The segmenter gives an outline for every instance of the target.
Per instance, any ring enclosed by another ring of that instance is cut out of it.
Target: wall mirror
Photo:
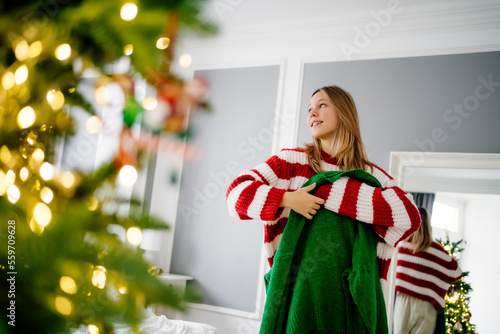
[[[443,231],[433,226],[434,238],[445,236],[447,232],[450,238],[463,239],[465,249],[460,255],[459,263],[463,271],[470,271],[468,280],[473,289],[470,295],[471,322],[475,324],[478,332],[494,332],[495,321],[494,308],[494,302],[500,295],[494,288],[500,279],[500,262],[494,259],[497,252],[497,237],[500,232],[500,216],[497,209],[500,204],[500,154],[462,153],[415,152],[391,152],[390,165],[390,173],[404,190],[408,192],[436,193],[436,199],[434,203],[439,200],[445,203],[452,203],[462,207],[460,225],[454,236],[452,231]],[[391,274],[391,286],[394,286],[394,274]],[[389,313],[392,318],[392,306]]]

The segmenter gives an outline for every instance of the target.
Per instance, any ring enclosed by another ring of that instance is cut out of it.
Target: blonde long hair
[[[330,101],[336,108],[339,122],[336,131],[334,131],[334,145],[329,153],[337,159],[337,163],[340,169],[345,171],[359,168],[365,170],[369,166],[372,171],[373,165],[368,161],[366,152],[361,137],[357,110],[353,98],[348,92],[337,86],[325,86],[315,91],[312,96],[321,91],[327,96]],[[309,166],[317,173],[323,172],[321,165],[321,153],[322,149],[320,140],[317,138],[313,138],[313,142],[305,145],[305,151],[307,155]]]
[[[412,234],[408,241],[416,247],[415,252],[425,251],[430,247],[433,241],[432,228],[430,220],[430,216],[428,212],[425,208],[420,207],[418,208],[421,218],[421,224],[418,230]]]

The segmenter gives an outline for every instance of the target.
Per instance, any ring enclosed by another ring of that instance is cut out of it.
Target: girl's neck
[[[333,144],[334,144],[333,140],[321,140],[321,148],[324,152],[333,157],[334,155],[335,157],[334,150]]]

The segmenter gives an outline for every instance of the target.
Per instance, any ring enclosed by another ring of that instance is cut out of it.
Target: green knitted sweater
[[[387,320],[383,294],[380,281],[376,250],[378,237],[370,226],[328,210],[321,207],[312,220],[308,220],[297,212],[291,211],[274,259],[273,267],[265,276],[267,296],[260,334],[281,333],[295,333],[299,334],[316,333],[388,333]],[[382,186],[373,176],[360,169],[344,172],[324,172],[316,175],[306,182],[303,187],[313,183],[320,184],[335,181],[342,176],[354,178],[373,186]]]

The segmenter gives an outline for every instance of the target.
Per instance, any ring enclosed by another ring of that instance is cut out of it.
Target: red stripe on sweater
[[[283,194],[287,191],[284,189],[280,189],[272,187],[268,193],[263,207],[260,214],[260,219],[267,221],[273,221],[277,219],[282,212],[283,208],[279,206],[283,197]]]
[[[414,291],[407,289],[403,287],[396,287],[396,292],[399,292],[418,299],[421,300],[428,302],[433,305],[436,310],[439,310],[444,307],[437,301],[433,298],[429,296],[424,295],[417,293]]]
[[[347,182],[343,197],[340,205],[338,213],[352,218],[356,219],[357,215],[357,211],[356,206],[360,187],[362,183],[354,179],[349,178]]]
[[[372,203],[374,210],[374,225],[378,225],[382,226],[391,227],[394,225],[393,215],[392,214],[392,209],[385,199],[382,194],[382,189],[376,187],[373,194],[373,198]]]
[[[249,177],[245,175],[244,175],[237,177],[230,185],[226,193],[226,200],[228,197],[230,192],[240,184],[246,181],[254,181],[254,179]]]
[[[450,284],[457,280],[459,278],[449,276],[443,273],[438,270],[431,268],[427,266],[411,262],[399,259],[397,263],[398,266],[407,267],[405,268],[410,268],[419,272],[427,274],[434,276],[442,281]]]
[[[315,188],[314,190],[313,188],[313,194],[314,196],[322,198],[324,200],[326,200],[328,197],[331,191],[333,184],[334,183],[323,183]]]
[[[250,175],[242,175],[237,177],[230,185],[226,193],[226,199],[231,191],[242,183],[243,183],[247,181],[254,181],[263,182],[269,185],[269,181],[265,178],[263,177],[261,173],[254,169],[250,170],[258,175],[260,179],[261,180],[258,180],[254,177]]]
[[[390,206],[385,199],[382,194],[382,190],[380,188],[376,187],[374,191],[372,199],[373,211],[373,227],[377,234],[382,238],[384,238],[389,228],[394,225],[392,214],[392,210]]]
[[[274,260],[274,254],[273,256],[268,258],[268,262],[270,267],[272,268]]]
[[[279,158],[278,156],[274,156],[269,159],[266,162],[276,175],[283,179],[289,180],[293,177],[301,176],[308,179],[314,175],[314,171],[311,169],[307,163],[303,164],[298,162],[293,163]]]
[[[445,268],[449,270],[456,270],[458,267],[458,263],[454,261],[448,261],[430,253],[426,252],[416,252],[416,254],[413,250],[406,248],[403,247],[399,248],[399,253],[414,256],[416,257],[425,259],[438,264]],[[448,254],[445,250],[446,254]]]
[[[243,189],[238,198],[235,206],[236,210],[240,215],[244,215],[248,216],[248,209],[255,197],[255,195],[259,187],[263,185],[263,183],[261,182],[253,182],[245,188]]]
[[[378,261],[379,271],[380,278],[383,279],[387,280],[389,268],[390,268],[391,259],[382,259],[377,257]]]
[[[264,243],[268,243],[272,242],[275,238],[283,232],[288,220],[287,216],[286,218],[283,218],[279,219],[277,223],[272,225],[265,225],[264,232]]]
[[[396,278],[407,282],[418,287],[431,289],[432,290],[437,294],[442,297],[444,298],[445,295],[447,291],[447,289],[442,289],[441,287],[434,283],[430,281],[413,277],[403,273],[397,273]]]

